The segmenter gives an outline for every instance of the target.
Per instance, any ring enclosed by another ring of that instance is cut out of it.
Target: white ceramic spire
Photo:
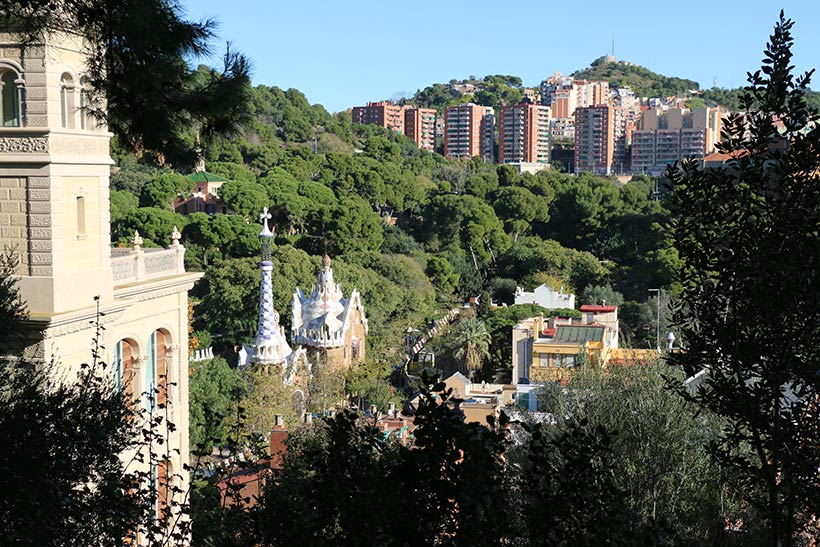
[[[272,217],[265,207],[259,217],[263,227],[259,235],[262,247],[262,260],[260,264],[261,279],[260,286],[260,296],[257,334],[251,350],[250,363],[279,364],[283,363],[292,352],[284,334],[284,328],[279,325],[279,314],[274,307],[272,288],[272,275],[271,244],[273,235],[266,222]]]

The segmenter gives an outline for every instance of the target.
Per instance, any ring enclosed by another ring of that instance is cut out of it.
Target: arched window
[[[80,93],[79,97],[80,101],[79,106],[79,113],[80,129],[86,130],[93,127],[93,121],[90,114],[89,94],[90,84],[87,78],[83,77],[80,81]]]
[[[146,410],[151,411],[155,410],[157,396],[156,392],[157,382],[157,348],[156,331],[151,334],[148,341],[147,356],[143,371],[143,391],[144,403]]]
[[[61,124],[63,128],[74,128],[74,84],[73,79],[70,74],[64,73],[61,78],[60,96],[61,112]]]
[[[133,399],[135,391],[134,380],[134,362],[138,354],[137,346],[134,342],[124,339],[119,341],[114,345],[113,366],[113,380],[115,389],[124,392],[126,401],[130,403]]]
[[[5,70],[0,75],[0,83],[2,100],[0,102],[0,108],[2,111],[2,123],[3,127],[20,127],[20,97],[17,82],[18,78],[16,73],[11,70]]]
[[[158,406],[162,409],[169,399],[168,382],[168,371],[171,361],[171,357],[169,348],[171,341],[171,336],[168,332],[161,330],[155,330],[151,335],[148,342],[147,357],[145,364],[143,378],[144,378],[143,391],[145,395],[145,408],[151,412]]]
[[[168,399],[168,370],[170,362],[169,349],[171,339],[169,334],[161,330],[157,330],[155,333],[156,344],[157,384],[158,389],[156,398],[159,405],[165,405]]]

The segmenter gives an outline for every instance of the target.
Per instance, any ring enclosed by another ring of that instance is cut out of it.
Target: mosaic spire
[[[272,288],[272,274],[273,266],[271,258],[271,246],[273,235],[266,222],[272,217],[265,207],[259,217],[263,227],[259,235],[262,249],[262,259],[260,263],[261,280],[260,285],[260,297],[257,335],[252,350],[250,358],[252,363],[275,364],[283,363],[292,351],[287,342],[284,335],[284,330],[279,324],[279,314],[274,307]]]

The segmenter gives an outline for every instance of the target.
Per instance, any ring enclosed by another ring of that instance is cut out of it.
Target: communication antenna
[[[615,36],[614,31],[612,35],[611,52],[611,56],[613,57],[616,55],[614,54],[615,48]]]

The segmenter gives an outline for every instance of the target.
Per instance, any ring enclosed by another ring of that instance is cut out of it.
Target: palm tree
[[[451,340],[455,349],[454,355],[457,359],[462,360],[465,369],[469,372],[471,377],[475,371],[481,368],[485,358],[489,357],[489,348],[491,337],[484,323],[476,318],[468,318],[459,322],[456,326],[453,331]]]

